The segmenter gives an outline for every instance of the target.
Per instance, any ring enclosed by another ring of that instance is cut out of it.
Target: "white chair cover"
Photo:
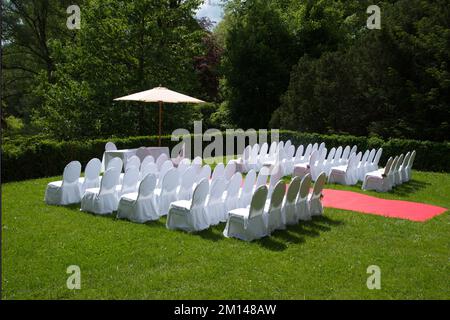
[[[216,179],[220,178],[224,178],[225,171],[225,167],[223,163],[218,163],[220,164],[217,164],[213,172],[212,176],[211,183],[215,181]]]
[[[198,183],[204,179],[205,179],[209,182],[210,181],[211,173],[211,167],[209,165],[205,165],[200,172],[197,177],[196,182]]]
[[[131,157],[127,159],[126,165],[125,167],[125,171],[129,169],[130,168],[134,167],[138,169],[139,170],[141,166],[141,162],[139,158],[140,157],[135,156],[131,156]]]
[[[269,235],[276,230],[282,230],[286,229],[285,219],[283,215],[283,208],[282,206],[286,191],[286,185],[283,181],[279,181],[276,185],[272,194],[271,198],[267,200],[265,210],[267,222],[268,230]]]
[[[209,182],[204,178],[196,187],[194,192],[192,201],[186,200],[176,201],[171,204],[167,219],[167,228],[171,230],[183,230],[187,232],[195,232],[204,230],[209,228],[208,219],[205,212],[205,204],[209,189]]]
[[[243,208],[245,208],[250,205],[251,200],[253,195],[253,189],[255,185],[256,179],[256,173],[254,170],[250,170],[246,176],[245,179],[243,187],[241,190],[239,197],[239,203],[238,207]],[[266,178],[266,183],[267,181],[267,176]]]
[[[168,157],[164,152],[163,154],[162,154],[157,158],[156,163],[158,167],[158,171],[159,170],[161,171],[163,164],[164,164],[168,161],[170,161]]]
[[[118,201],[120,200],[121,196],[126,194],[135,193],[137,190],[137,185],[140,177],[140,173],[138,167],[133,167],[128,168],[124,176],[124,177],[121,185],[117,185],[116,188],[116,194]]]
[[[230,181],[233,176],[236,172],[236,164],[234,162],[230,161],[225,168],[224,176],[226,180]]]
[[[210,192],[207,198],[205,209],[206,215],[208,219],[208,223],[211,227],[213,225],[217,225],[223,221],[226,214],[226,207],[223,198],[224,193],[227,187],[227,182],[223,176],[214,180],[211,184]]]
[[[178,173],[175,168],[171,168],[164,176],[161,188],[155,190],[155,197],[156,203],[158,207],[158,212],[160,216],[165,216],[168,214],[170,205],[173,202],[177,201],[177,192],[179,181]]]
[[[264,237],[268,235],[267,228],[264,217],[264,208],[268,192],[267,186],[262,186],[257,189],[253,196],[250,207],[236,209],[228,213],[229,217],[225,229],[223,233],[225,237],[229,238],[234,237],[246,241],[252,241]]]
[[[227,213],[232,210],[239,207],[239,194],[242,184],[242,174],[238,172],[233,175],[227,187],[227,189],[224,195],[225,210],[222,214],[221,219],[222,222],[225,222],[227,219]]]
[[[311,167],[315,164],[319,157],[319,155],[318,151],[314,151],[311,155],[308,162],[304,162],[296,165],[294,167],[294,176],[304,177],[306,174],[310,174],[311,172]]]
[[[326,160],[324,162],[323,170],[328,176],[330,172],[332,167],[332,163],[336,152],[336,148],[333,147],[328,154],[328,156]]]
[[[164,178],[168,171],[174,168],[172,162],[169,160],[167,160],[161,165],[160,170],[158,177],[157,188],[161,188]]]
[[[323,214],[322,197],[323,197],[322,192],[327,178],[325,173],[322,173],[318,178],[314,185],[313,191],[311,195],[309,197],[309,205],[310,209],[309,212],[311,216],[320,216]]]
[[[73,161],[68,164],[65,168],[63,174],[63,180],[49,183],[47,186],[44,198],[45,202],[50,205],[68,205],[73,204],[80,203],[81,197],[80,195],[79,180],[81,172],[81,163],[77,161]]]
[[[119,203],[117,217],[139,223],[144,223],[148,221],[154,221],[159,220],[160,217],[158,213],[156,203],[155,204],[154,191],[156,186],[157,178],[155,174],[148,174],[140,184],[138,193],[124,194]]]
[[[412,167],[413,167],[416,155],[416,151],[414,150],[411,155],[408,165],[406,169],[407,174],[406,177],[406,181],[410,181],[412,178]]]
[[[294,165],[299,164],[302,160],[304,150],[304,146],[302,145],[300,145],[297,150],[295,155],[294,164]]]
[[[384,170],[380,171],[380,170],[368,173],[365,176],[362,188],[364,190],[374,190],[378,192],[385,192],[389,191],[390,187],[389,177],[389,173],[393,164],[393,159],[391,156],[388,161]]]
[[[311,178],[310,174],[307,174],[302,180],[299,193],[296,204],[296,210],[298,217],[297,215],[298,220],[306,221],[311,220],[311,216],[310,214],[308,198],[311,185]]]
[[[364,181],[365,173],[365,168],[370,152],[369,150],[366,150],[361,160],[357,166],[357,170],[358,180],[360,181]]]
[[[311,164],[310,171],[312,180],[314,181],[317,180],[318,176],[324,171],[324,165],[323,165],[325,161],[327,153],[327,149],[325,148],[323,148],[321,154],[318,156],[317,161]]]
[[[298,220],[298,216],[296,212],[296,203],[300,188],[301,182],[301,177],[296,177],[292,180],[287,192],[285,202],[283,206],[285,222],[286,225],[292,225],[297,224]]]
[[[280,180],[283,176],[283,171],[281,165],[276,165],[278,166],[275,166],[271,173],[269,187],[268,198],[271,198],[273,192],[276,185]]]
[[[147,175],[152,174],[156,176],[158,176],[159,175],[158,170],[156,163],[147,163],[146,165],[141,168],[141,172],[140,179],[141,181],[144,180]]]
[[[182,176],[181,179],[181,183],[178,189],[177,196],[177,200],[192,200],[193,190],[196,178],[196,169],[193,167],[189,167],[186,171]]]
[[[102,158],[101,167],[101,172],[104,172],[105,170],[105,153],[107,151],[113,151],[117,150],[117,149],[116,145],[112,142],[107,142],[105,145],[105,151],[103,154]]]
[[[85,176],[84,177],[80,177],[78,181],[78,185],[80,190],[80,195],[83,196],[86,189],[93,188],[98,188],[100,185],[101,161],[98,158],[94,158],[90,160],[86,166],[85,172]]]
[[[81,204],[81,211],[85,211],[93,213],[102,215],[109,214],[117,210],[118,204],[116,193],[116,186],[119,182],[120,172],[118,168],[113,168],[106,171],[101,182],[100,188],[87,189],[82,199]]]
[[[402,184],[401,183],[401,179],[400,166],[402,165],[404,158],[404,154],[401,154],[396,164],[396,166],[394,169],[394,186]]]
[[[401,183],[403,183],[407,181],[407,167],[411,156],[411,152],[408,152],[405,157],[403,162],[399,169],[400,171]]]

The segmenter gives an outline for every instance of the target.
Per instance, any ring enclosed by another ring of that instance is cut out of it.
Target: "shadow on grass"
[[[416,193],[423,190],[424,189],[431,185],[431,183],[416,180],[412,180],[408,182],[395,187],[394,188],[392,192],[392,194],[402,196],[406,196],[410,197],[414,195]]]

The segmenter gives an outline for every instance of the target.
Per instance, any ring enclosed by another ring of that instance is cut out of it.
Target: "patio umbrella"
[[[170,103],[174,104],[179,103],[206,103],[203,101],[171,90],[160,86],[149,90],[137,93],[127,96],[115,99],[114,101],[137,101],[150,103],[151,102],[157,102],[159,105],[159,146],[161,146],[162,124],[163,103]]]

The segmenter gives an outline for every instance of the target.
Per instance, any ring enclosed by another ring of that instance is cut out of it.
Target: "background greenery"
[[[449,87],[450,28],[448,22],[450,11],[447,0],[396,0],[384,1],[352,0],[226,0],[224,18],[215,29],[209,20],[197,20],[194,15],[202,0],[78,0],[82,15],[81,30],[71,31],[66,28],[66,8],[72,2],[64,0],[37,0],[29,1],[7,0],[3,2],[3,70],[2,121],[3,135],[11,138],[23,135],[44,134],[55,140],[71,140],[152,135],[157,133],[156,107],[134,103],[112,102],[117,97],[162,85],[211,102],[205,106],[171,106],[164,119],[164,130],[167,135],[180,126],[190,130],[194,120],[203,120],[206,127],[275,128],[306,132],[438,141],[448,141],[450,130]],[[367,30],[367,5],[380,5],[382,16],[382,30]]]

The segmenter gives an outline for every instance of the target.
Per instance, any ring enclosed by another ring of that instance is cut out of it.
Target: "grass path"
[[[2,184],[2,299],[87,299],[91,298],[136,299],[311,299],[315,298],[336,299],[364,298],[373,299],[415,299],[450,299],[449,270],[449,254],[450,216],[448,212],[425,223],[412,222],[327,208],[324,217],[275,233],[272,237],[251,243],[222,237],[224,224],[198,234],[188,234],[170,231],[165,228],[165,219],[155,223],[140,225],[110,217],[100,217],[78,211],[80,206],[64,207],[53,207],[43,204],[45,185],[56,178]],[[367,193],[384,198],[423,202],[450,208],[450,175],[446,174],[415,172],[414,179],[410,184],[401,186],[391,194]],[[77,264],[81,269],[81,290],[71,291],[66,288],[66,267]],[[382,289],[373,291],[366,289],[367,269],[371,265],[378,265],[382,272]],[[358,187],[326,186],[335,188],[361,192]]]

